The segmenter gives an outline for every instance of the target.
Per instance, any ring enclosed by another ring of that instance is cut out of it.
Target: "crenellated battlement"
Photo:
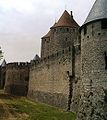
[[[53,54],[52,54],[49,56],[42,58],[41,58],[38,60],[31,60],[31,70],[33,68],[40,67],[44,67],[46,65],[50,65],[54,63],[52,62],[57,63],[58,63],[58,64],[64,61],[66,60],[64,59],[72,60],[72,46],[71,46],[69,47],[68,47],[62,50],[63,51],[58,51],[57,53]],[[75,46],[75,55],[81,54],[80,53],[80,45],[79,44]]]
[[[29,67],[30,63],[28,62],[15,62],[11,63],[8,63],[6,66],[6,68],[20,68]]]
[[[43,58],[39,60],[31,60],[31,65],[38,65],[42,63],[46,63],[47,62],[52,61],[59,58],[60,56],[60,59],[62,55],[62,57],[67,56],[71,56],[72,52],[71,53],[72,49],[72,45],[71,47],[66,47],[68,48],[61,50],[63,51],[59,51],[54,54],[52,54],[49,56]]]
[[[26,96],[27,94],[28,87],[29,75],[29,71],[30,63],[26,62],[15,62],[11,63],[8,63],[6,66],[6,76],[5,80],[6,82],[5,89],[4,89],[6,93],[17,95],[22,96]]]

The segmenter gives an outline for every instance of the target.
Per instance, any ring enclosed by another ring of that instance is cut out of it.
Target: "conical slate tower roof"
[[[74,17],[70,16],[70,14],[65,10],[64,12],[54,27],[79,27],[79,26],[73,18]]]
[[[93,6],[84,24],[86,24],[93,21],[102,19],[107,18],[107,0],[96,0],[96,1]]]

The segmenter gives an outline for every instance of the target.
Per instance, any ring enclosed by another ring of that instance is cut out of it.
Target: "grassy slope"
[[[20,97],[11,98],[7,99],[9,97],[5,96],[4,98],[2,97],[2,100],[5,101],[6,105],[10,106],[11,110],[12,115],[13,114],[17,114],[16,113],[21,115],[22,117],[24,114],[24,117],[27,116],[25,120],[75,120],[75,115],[71,112],[64,112],[63,110],[53,107],[49,106],[45,104],[37,103],[32,102],[23,97],[20,98]],[[0,110],[0,114],[3,114],[3,109],[1,105]],[[2,94],[0,97],[0,100],[1,98]],[[22,119],[24,120],[24,118]],[[17,118],[17,115],[16,116]]]

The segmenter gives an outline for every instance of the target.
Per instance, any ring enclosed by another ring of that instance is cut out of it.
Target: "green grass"
[[[5,112],[2,105],[0,105],[0,119],[4,114]]]
[[[44,104],[38,103],[33,102],[24,97],[13,97],[6,95],[2,93],[0,93],[0,99],[2,99],[9,108],[9,110],[13,115],[17,117],[18,115],[22,116],[22,119],[19,120],[74,120],[75,120],[76,116],[75,114],[71,112],[67,112],[61,109],[54,107]],[[1,114],[1,117],[4,112],[3,108],[2,107],[1,105],[0,107],[0,116]],[[18,120],[20,119],[16,119]]]
[[[11,104],[17,113],[27,113],[25,114],[29,115],[29,119],[32,120],[75,120],[75,115],[71,112],[66,112],[60,109],[53,107],[43,104],[30,102],[30,101],[23,98],[22,97],[19,101],[18,99],[16,100],[11,102]]]

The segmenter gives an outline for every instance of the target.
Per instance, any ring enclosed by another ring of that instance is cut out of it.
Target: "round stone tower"
[[[78,34],[77,36],[78,32],[79,26],[76,22],[73,17],[72,13],[71,11],[71,15],[65,10],[59,20],[51,27],[49,32],[43,37],[42,38],[41,54],[41,58],[47,57],[53,54],[55,54],[59,52],[59,51],[63,51],[66,48],[72,46],[73,41],[76,42],[78,42]]]
[[[78,120],[107,120],[107,0],[96,0],[85,22],[81,28],[81,75],[82,85],[80,103],[78,115]]]
[[[51,28],[52,32],[53,30],[54,36],[53,34],[54,38],[53,40],[54,44],[54,51],[56,52],[61,51],[66,48],[72,46],[73,42],[73,41],[77,41],[77,37],[79,26],[74,19],[72,14],[72,10],[71,12],[71,16],[66,10],[64,12],[56,24],[52,27]]]

